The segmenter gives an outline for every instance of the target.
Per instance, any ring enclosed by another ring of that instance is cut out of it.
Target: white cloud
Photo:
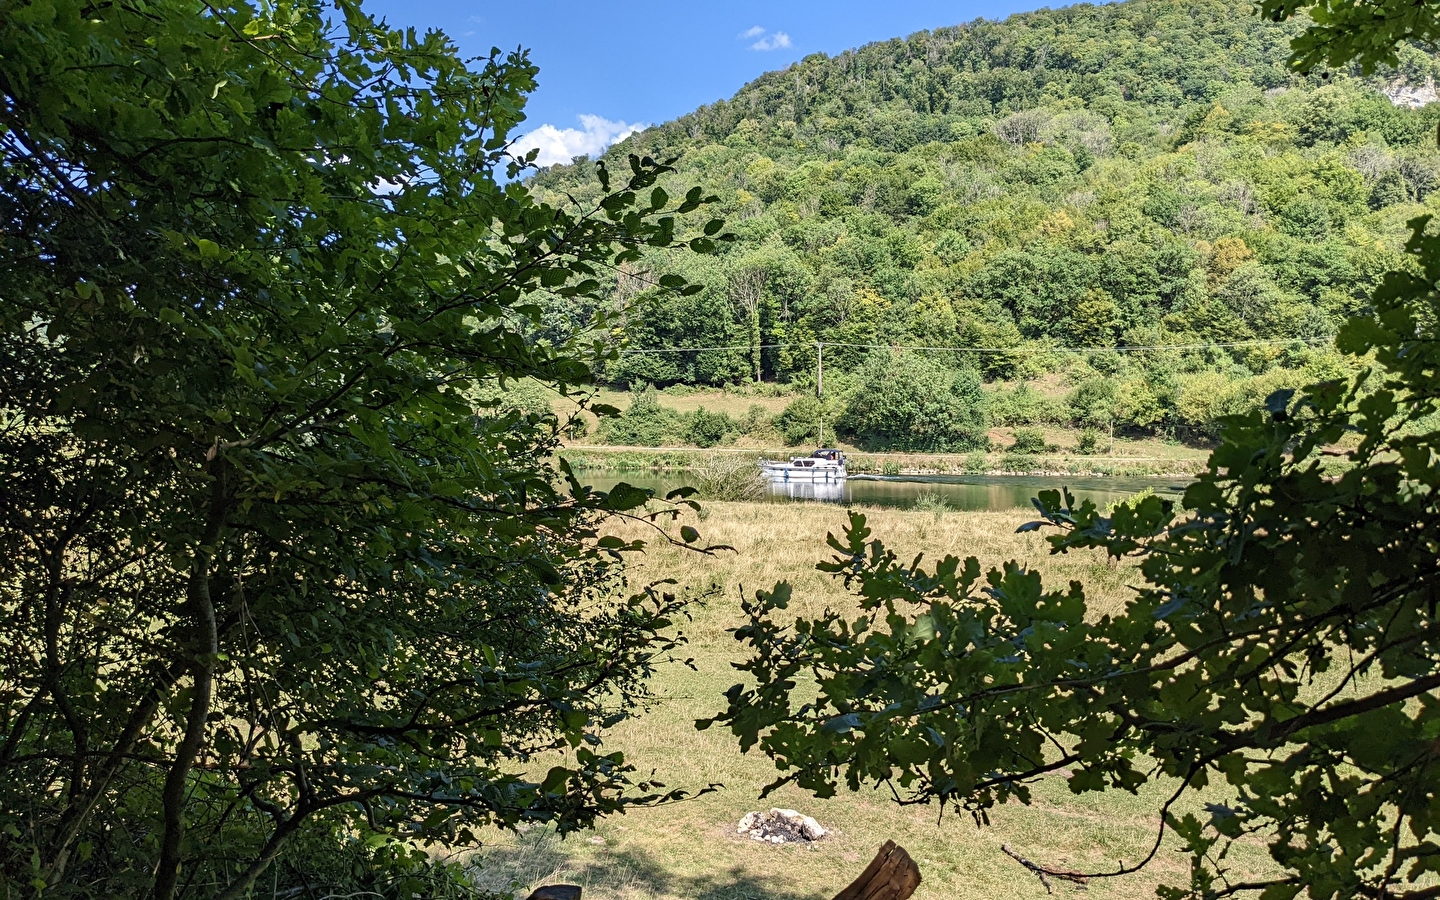
[[[738,39],[751,39],[765,34],[766,30],[763,26],[756,25],[738,35]]]
[[[791,37],[783,31],[776,31],[761,38],[750,45],[750,50],[761,51],[768,51],[791,47]]]
[[[579,155],[598,156],[613,144],[647,127],[646,123],[627,123],[623,121],[612,121],[596,115],[581,114],[578,118],[582,127],[560,129],[546,123],[512,142],[511,149],[516,155],[522,155],[532,149],[539,149],[535,162],[541,166],[566,164]]]

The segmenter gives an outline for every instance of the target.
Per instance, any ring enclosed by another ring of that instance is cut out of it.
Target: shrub
[[[563,433],[566,438],[573,440],[584,438],[590,432],[590,427],[587,421],[577,414],[568,418],[563,427]]]
[[[811,395],[804,395],[792,401],[776,418],[776,425],[785,443],[790,446],[802,445],[817,441],[822,447],[834,443],[835,436],[833,428],[834,411],[826,402]]]
[[[713,413],[701,407],[688,417],[689,421],[685,434],[687,440],[702,448],[714,447],[722,441],[731,433],[738,430],[736,423],[725,412]]]
[[[1076,448],[1077,453],[1085,455],[1091,455],[1097,453],[1100,437],[1100,433],[1096,428],[1086,427],[1080,434]]]
[[[982,474],[988,472],[990,468],[989,457],[987,452],[983,451],[974,451],[966,455],[963,464],[963,469],[966,474]]]
[[[932,452],[948,452],[988,448],[984,399],[979,375],[972,370],[951,370],[934,361],[910,354],[896,354],[883,349],[870,354],[857,374],[856,385],[836,428],[860,444],[878,448]]]
[[[1306,374],[1292,370],[1276,369],[1261,375],[1235,379],[1218,372],[1204,372],[1183,376],[1179,380],[1179,390],[1177,400],[1177,417],[1180,423],[1212,438],[1219,436],[1222,419],[1227,416],[1242,415],[1261,407],[1266,398],[1278,390],[1292,389],[1305,382]]]
[[[1023,453],[1027,454],[1042,453],[1050,449],[1046,442],[1043,434],[1040,430],[1031,428],[1017,428],[1014,432],[1014,442],[1009,449],[1011,453]]]
[[[613,444],[640,446],[661,446],[674,439],[683,429],[683,417],[675,411],[660,405],[653,389],[646,387],[633,392],[630,406],[617,417],[602,420],[599,432],[603,440]]]
[[[1066,401],[1073,422],[1083,425],[1108,425],[1115,420],[1117,409],[1117,387],[1112,379],[1101,377],[1095,377],[1084,380],[1067,396]]]
[[[1035,390],[1027,383],[1021,382],[1012,389],[998,388],[987,396],[988,417],[990,424],[1004,426],[1036,425],[1059,422],[1067,418],[1067,411],[1063,407],[1062,401],[1046,397]]]
[[[1038,471],[1040,467],[1040,462],[1038,457],[1032,454],[1024,453],[1007,452],[1002,458],[1000,468],[1005,471],[1025,473]]]
[[[503,388],[496,382],[474,390],[472,404],[481,417],[498,417],[514,413],[541,417],[553,415],[551,401],[554,394],[538,381],[531,379],[509,380]]]
[[[746,412],[736,424],[739,431],[746,435],[756,435],[768,431],[771,425],[770,417],[763,406],[751,403]]]

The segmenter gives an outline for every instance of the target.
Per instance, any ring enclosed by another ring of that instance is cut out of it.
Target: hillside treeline
[[[1008,349],[1015,352],[929,353],[942,365],[1005,380],[1061,371],[1072,389],[1098,378],[1116,395],[1142,393],[1128,422],[1145,428],[1186,422],[1183,396],[1264,395],[1245,380],[1288,381],[1280,372],[1330,365],[1325,341],[1343,317],[1360,312],[1383,271],[1399,266],[1406,221],[1433,205],[1440,175],[1435,142],[1440,103],[1416,109],[1390,102],[1385,87],[1424,85],[1437,65],[1418,49],[1403,52],[1399,69],[1369,80],[1342,71],[1295,75],[1284,64],[1295,25],[1262,23],[1246,2],[1141,0],[1122,4],[1046,10],[878,42],[831,58],[818,54],[754,81],[731,98],[639,134],[611,151],[611,167],[623,169],[625,153],[680,158],[674,185],[699,183],[718,194],[735,240],[715,256],[678,259],[661,253],[614,272],[613,306],[629,348],[726,347],[738,349],[624,355],[604,371],[613,383],[658,385],[813,380],[817,341],[843,345],[825,348],[827,375],[857,370],[873,345]],[[535,175],[537,189],[586,199],[599,193],[589,160]],[[553,339],[581,329],[597,309],[557,299],[547,307],[546,331]],[[1117,348],[1219,343],[1242,346],[1128,354],[1036,352],[1051,348]],[[690,297],[659,288],[658,279],[674,272],[704,288]]]

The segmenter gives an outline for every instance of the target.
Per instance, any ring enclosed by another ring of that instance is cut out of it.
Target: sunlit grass
[[[838,582],[814,569],[829,554],[824,535],[844,528],[846,511],[828,505],[712,503],[704,520],[690,515],[682,522],[699,528],[705,541],[737,548],[710,558],[655,543],[635,570],[637,581],[670,577],[697,594],[715,584],[720,592],[696,611],[687,628],[695,669],[670,665],[655,685],[661,700],[651,713],[612,732],[608,744],[669,785],[696,790],[715,782],[725,787],[692,801],[606,820],[596,831],[560,840],[543,828],[517,836],[494,834],[480,856],[482,885],[498,889],[567,881],[584,885],[586,900],[741,900],[827,900],[857,874],[884,840],[895,839],[917,860],[925,880],[917,899],[1045,897],[1041,883],[999,850],[1004,842],[1030,858],[1058,866],[1103,870],[1144,856],[1154,838],[1162,786],[1149,787],[1138,797],[1116,792],[1075,797],[1059,775],[1038,783],[1032,806],[1012,804],[990,812],[991,826],[978,828],[966,814],[895,805],[886,790],[867,790],[820,802],[790,787],[761,802],[757,794],[777,773],[761,754],[742,755],[727,730],[696,731],[692,723],[722,707],[721,691],[740,679],[730,665],[743,651],[727,630],[742,623],[738,599],[783,579],[795,585],[794,616],[816,616],[827,607],[854,607]],[[1132,568],[1110,564],[1099,554],[1076,553],[1051,557],[1042,535],[1014,533],[1031,515],[1021,511],[990,512],[876,510],[866,511],[873,531],[904,558],[975,555],[987,567],[1012,558],[1028,561],[1052,583],[1085,582],[1093,615],[1120,611],[1131,594]],[[735,835],[735,824],[745,812],[774,806],[798,808],[839,833],[811,847],[764,845]],[[1095,898],[1146,898],[1162,880],[1181,885],[1188,880],[1188,859],[1166,849],[1142,874],[1091,882],[1088,894]],[[1268,870],[1259,844],[1251,844],[1229,860],[1235,871]],[[1076,886],[1056,884],[1056,894],[1074,893]],[[644,529],[629,525],[624,532],[641,538]]]

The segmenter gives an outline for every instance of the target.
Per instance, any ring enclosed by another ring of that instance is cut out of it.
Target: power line
[[[898,345],[894,344],[819,341],[815,342],[749,345],[621,349],[621,354],[644,354],[725,351],[748,351],[754,349],[783,349],[822,346],[862,349],[878,349],[991,354],[1042,353],[1067,353],[1080,354],[1122,352],[1156,352],[1210,349],[1233,349],[1242,347],[1326,343],[1333,340],[1333,336],[1316,338],[1259,339],[1243,341],[1157,345],[1135,345],[1119,347],[959,347]]]
[[[756,347],[749,345],[699,347],[622,349],[621,354],[642,354],[708,351],[730,351],[758,349],[780,349],[801,346],[812,346],[809,344],[763,344]]]

